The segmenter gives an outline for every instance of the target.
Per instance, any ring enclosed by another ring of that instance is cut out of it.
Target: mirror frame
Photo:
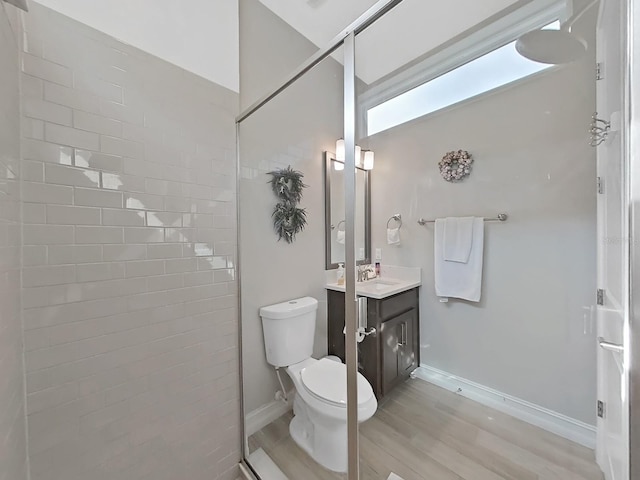
[[[331,187],[330,183],[331,162],[335,160],[335,154],[331,152],[323,151],[324,173],[323,177],[324,183],[325,207],[325,270],[338,269],[338,263],[331,263],[331,234],[332,230],[331,225]],[[355,167],[359,170],[365,173],[365,200],[364,204],[365,212],[365,247],[365,258],[356,262],[357,265],[367,264],[371,264],[371,184],[370,177],[371,171],[359,167]]]

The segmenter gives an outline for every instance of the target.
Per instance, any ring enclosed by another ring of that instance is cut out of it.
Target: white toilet
[[[260,308],[263,326],[267,361],[275,367],[285,367],[295,386],[294,417],[290,424],[290,433],[295,442],[316,461],[327,469],[338,472],[347,472],[347,416],[346,365],[326,358],[318,360],[311,358],[313,347],[317,306],[317,300],[311,297],[306,297]],[[372,417],[377,408],[377,402],[370,383],[358,372],[358,421],[363,422]]]

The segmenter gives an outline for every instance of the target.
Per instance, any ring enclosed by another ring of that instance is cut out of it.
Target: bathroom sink
[[[368,289],[383,290],[388,288],[397,286],[402,282],[395,280],[377,278],[372,280],[360,282],[356,282],[356,290],[364,289]],[[344,288],[344,285],[340,286],[336,283],[332,283],[331,286],[336,287],[340,287]]]
[[[375,278],[371,280],[356,282],[355,288],[357,296],[362,296],[377,299],[385,298],[405,291],[421,285],[420,270],[406,267],[398,267],[386,266],[388,276]],[[335,279],[336,272],[333,270],[328,272],[329,274],[327,278],[326,288],[336,291],[345,291],[345,285],[338,285]]]
[[[388,286],[397,285],[401,282],[389,280],[379,278],[368,282],[365,283],[368,284],[372,284],[380,286]]]
[[[356,290],[364,288],[365,289],[370,289],[378,291],[381,291],[397,285],[399,284],[399,282],[385,279],[378,278],[376,279],[357,283]]]

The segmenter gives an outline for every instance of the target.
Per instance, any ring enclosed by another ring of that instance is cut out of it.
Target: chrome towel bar
[[[498,217],[488,218],[483,218],[484,221],[498,221],[503,222],[507,220],[509,216],[505,213],[501,213],[496,216]],[[418,224],[423,226],[429,223],[435,223],[435,219],[431,220],[427,220],[423,218],[419,218],[417,222]]]

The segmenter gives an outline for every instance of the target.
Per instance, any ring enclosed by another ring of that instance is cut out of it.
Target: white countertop
[[[356,295],[377,299],[382,299],[411,289],[421,285],[421,269],[412,267],[402,267],[387,265],[381,265],[381,276],[372,280],[356,283]],[[325,270],[326,278],[326,289],[344,292],[346,286],[337,284],[337,270]]]

